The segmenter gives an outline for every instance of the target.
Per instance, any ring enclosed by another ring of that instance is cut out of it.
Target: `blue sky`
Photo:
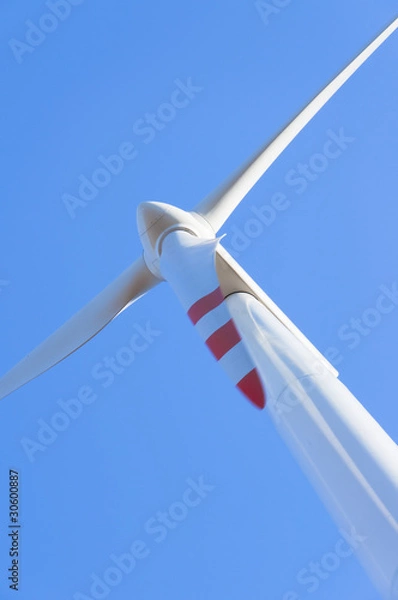
[[[3,195],[0,224],[0,292],[1,372],[5,371],[115,278],[141,251],[135,224],[135,209],[142,200],[159,200],[190,209],[287,122],[317,91],[397,15],[394,0],[282,1],[268,19],[262,19],[254,2],[154,3],[83,1],[63,9],[63,22],[42,16],[50,13],[44,2],[22,0],[3,9],[0,51],[3,74]],[[17,469],[20,477],[21,529],[20,600],[94,598],[89,587],[115,564],[111,557],[135,550],[138,557],[134,569],[102,595],[110,599],[253,600],[352,600],[376,600],[377,595],[353,557],[344,558],[334,572],[314,581],[315,592],[301,582],[312,561],[322,562],[342,538],[271,425],[266,413],[258,413],[230,384],[196,334],[168,286],[163,284],[125,313],[78,353],[1,403],[1,459],[0,512],[3,525],[8,523],[8,468]],[[398,41],[396,33],[361,69],[288,148],[224,226],[226,247],[321,351],[337,354],[342,380],[397,441],[396,371],[398,310],[383,316],[377,325],[354,335],[350,319],[363,319],[375,307],[383,285],[393,290],[398,281],[396,219],[398,113],[396,68]],[[122,150],[126,156],[119,173],[102,180],[103,186],[71,212],[70,197],[78,198],[79,185],[92,177],[103,161]],[[301,185],[291,183],[299,163],[310,164],[332,135],[347,138],[339,155]],[[94,374],[138,332],[143,349],[129,366],[104,380]],[[39,430],[79,394],[86,402],[74,419],[57,421],[62,430],[36,449],[27,451],[27,438],[38,445]],[[248,221],[278,193],[285,195],[286,208],[250,237]],[[1,598],[14,597],[6,584],[9,542],[4,531],[0,541]],[[190,80],[193,90],[186,93],[187,105],[170,114],[161,105]],[[169,529],[153,531],[160,512],[171,508],[177,519]],[[143,132],[143,119],[160,110],[168,121]],[[26,20],[53,30],[42,37]],[[179,503],[189,495],[195,505],[184,511]],[[37,46],[15,46],[28,35]]]

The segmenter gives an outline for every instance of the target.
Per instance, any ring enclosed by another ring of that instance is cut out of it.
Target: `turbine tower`
[[[282,152],[335,93],[398,27],[397,18],[313,99],[278,135],[264,146],[223,185],[189,212],[166,204],[151,202],[140,203],[137,212],[138,231],[144,250],[143,255],[92,301],[12,369],[0,381],[0,398],[4,397],[61,361],[88,341],[124,310],[164,279],[170,284],[199,334],[234,384],[259,410],[267,406],[270,416],[339,527],[348,532],[357,531],[363,540],[356,550],[357,557],[385,600],[398,600],[398,446],[340,381],[336,370],[240,266],[221,245],[217,232],[241,201]]]

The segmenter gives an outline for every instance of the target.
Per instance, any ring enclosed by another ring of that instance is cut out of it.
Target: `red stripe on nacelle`
[[[231,319],[216,331],[206,340],[206,344],[217,360],[221,358],[238,343],[241,341],[240,335]]]
[[[218,306],[224,301],[224,297],[220,288],[220,286],[213,291],[200,299],[191,306],[187,313],[194,325],[204,316],[209,312]]]
[[[266,401],[264,390],[260,378],[256,369],[253,369],[244,377],[240,380],[237,386],[244,395],[254,404],[259,408],[262,409],[265,407]]]

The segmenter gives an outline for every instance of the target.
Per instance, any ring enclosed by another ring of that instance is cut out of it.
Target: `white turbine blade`
[[[206,219],[217,233],[218,231],[237,206],[282,152],[327,102],[356,71],[398,27],[398,19],[395,20],[370,44],[314,98],[279,134],[264,146],[229,179],[217,190],[198,204],[194,210]]]
[[[319,361],[333,376],[338,377],[338,372],[326,358],[310,341],[303,333],[287,316],[279,307],[234,259],[221,245],[218,244],[216,258],[216,268],[221,289],[226,298],[236,293],[245,292],[253,296],[274,315],[277,319],[306,349],[310,351],[314,359],[314,364]]]
[[[8,372],[0,381],[0,399],[6,396],[52,367],[74,352],[98,333],[113,319],[129,305],[160,282],[147,268],[143,258],[139,258],[114,281],[89,303]]]

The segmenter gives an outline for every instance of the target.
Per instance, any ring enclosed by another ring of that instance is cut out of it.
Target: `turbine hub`
[[[166,236],[173,231],[180,230],[187,231],[192,235],[204,239],[215,239],[215,233],[208,222],[200,214],[193,212],[187,212],[174,206],[164,203],[148,201],[140,204],[137,208],[137,226],[140,239],[144,249],[144,258],[148,267],[155,276],[163,278],[159,268],[159,260],[162,250],[162,244]]]

